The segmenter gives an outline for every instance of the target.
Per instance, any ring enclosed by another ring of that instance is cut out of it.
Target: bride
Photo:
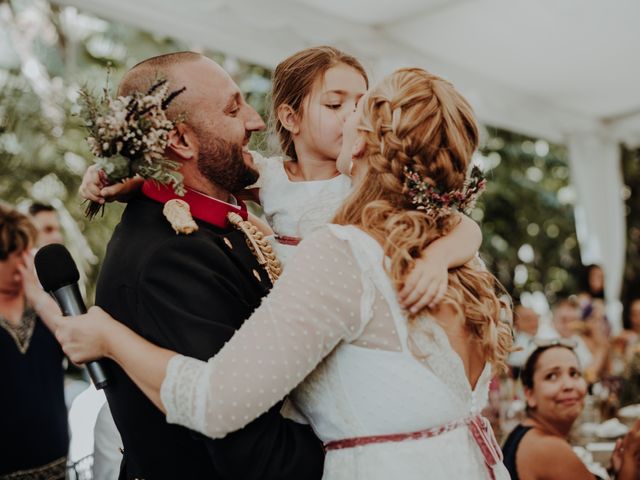
[[[217,355],[205,362],[151,345],[97,307],[84,316],[61,320],[56,335],[73,362],[81,362],[105,356],[116,361],[166,416],[168,420],[217,439],[241,428],[290,394],[326,447],[325,479],[405,479],[509,478],[488,422],[479,415],[486,402],[492,370],[503,368],[511,345],[510,327],[499,319],[508,309],[497,296],[498,281],[476,261],[450,271],[448,291],[440,307],[410,315],[398,305],[396,290],[401,286],[415,256],[454,227],[458,217],[456,211],[468,208],[483,182],[468,175],[471,158],[478,141],[478,130],[470,106],[451,84],[421,69],[398,69],[361,100],[358,110],[345,123],[340,165],[352,164],[356,188],[331,223],[304,239],[269,296]]]

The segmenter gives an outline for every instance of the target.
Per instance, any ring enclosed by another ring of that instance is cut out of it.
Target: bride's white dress
[[[396,293],[383,267],[383,251],[376,241],[356,227],[329,225],[311,234],[300,244],[271,293],[218,355],[206,362],[177,355],[170,361],[160,395],[167,411],[167,420],[218,438],[247,424],[291,392],[297,406],[305,414],[320,439],[326,443],[350,438],[409,433],[438,427],[479,414],[486,403],[491,372],[488,363],[473,390],[469,384],[460,358],[450,347],[447,336],[433,319],[421,318],[420,335],[408,334],[407,321],[396,299]],[[463,425],[434,437],[396,442],[384,442],[327,451],[323,479],[403,480],[492,478],[482,453],[467,426]],[[509,474],[499,462],[492,470],[495,479],[509,479]]]

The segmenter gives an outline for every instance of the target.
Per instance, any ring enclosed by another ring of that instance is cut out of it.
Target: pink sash
[[[467,426],[475,441],[482,453],[491,478],[495,480],[495,475],[493,470],[498,463],[502,462],[503,457],[502,452],[495,438],[491,426],[486,418],[478,415],[450,422],[441,426],[414,432],[349,438],[327,442],[324,447],[326,451],[352,448],[376,443],[397,442],[435,437],[463,426]]]

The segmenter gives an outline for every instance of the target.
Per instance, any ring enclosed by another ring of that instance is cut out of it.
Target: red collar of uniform
[[[163,203],[173,199],[179,199],[184,201],[190,206],[191,214],[193,217],[218,227],[223,228],[228,227],[227,213],[232,212],[237,213],[246,221],[248,217],[247,210],[245,204],[240,201],[239,205],[233,205],[203,194],[187,187],[185,195],[181,197],[174,192],[172,187],[160,185],[150,180],[143,182],[142,193],[150,199]]]

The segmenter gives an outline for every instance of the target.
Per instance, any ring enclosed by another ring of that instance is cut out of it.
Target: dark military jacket
[[[261,268],[248,246],[243,233],[229,226],[221,227],[198,220],[199,230],[189,235],[175,234],[162,212],[163,204],[141,194],[128,204],[108,246],[97,284],[96,303],[114,317],[154,344],[203,360],[212,357],[252,313],[271,286],[267,272]],[[181,426],[168,424],[164,416],[145,396],[115,363],[106,360],[109,380],[106,392],[109,404],[124,445],[121,479],[171,480],[260,479],[321,479],[324,456],[321,444],[309,426],[298,424],[282,417],[279,403],[243,429],[215,441]]]

